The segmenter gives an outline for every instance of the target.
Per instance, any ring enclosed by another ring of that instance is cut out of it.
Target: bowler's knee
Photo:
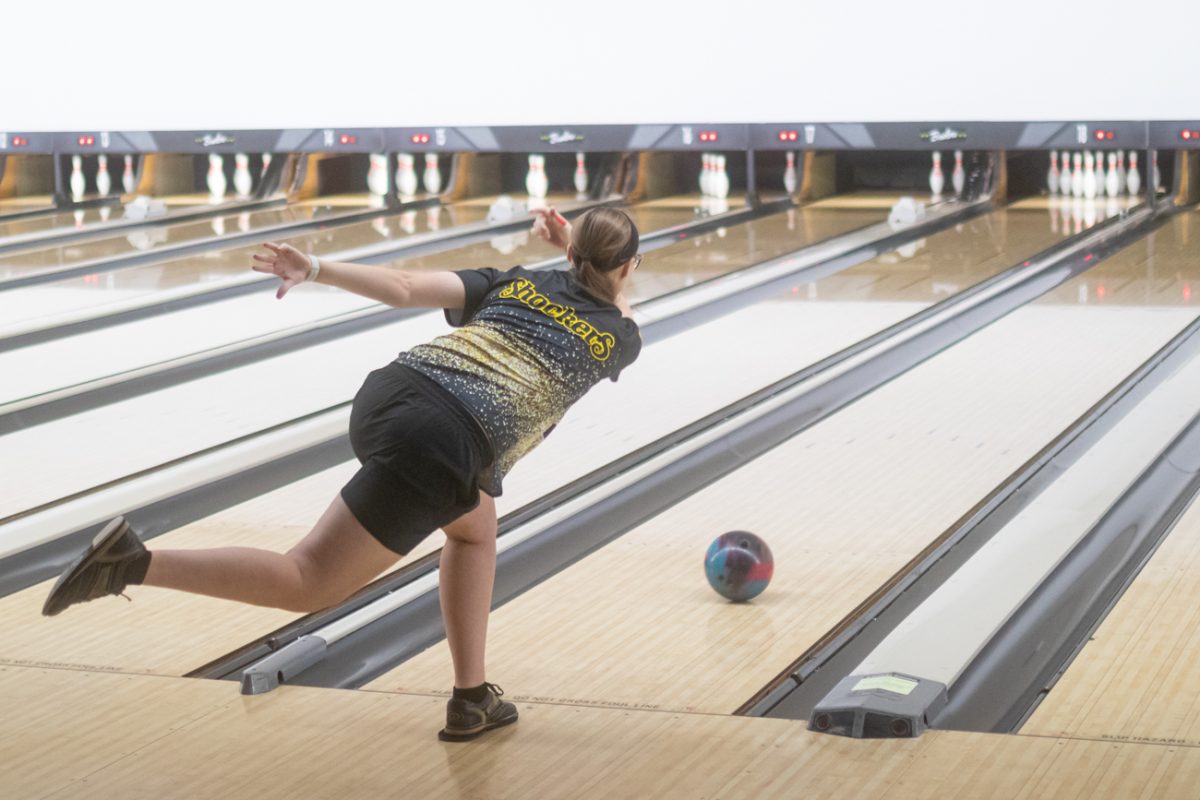
[[[287,555],[295,566],[297,577],[295,588],[284,609],[300,613],[314,613],[338,604],[347,599],[358,587],[344,585],[326,570],[323,570],[302,552],[292,552]]]

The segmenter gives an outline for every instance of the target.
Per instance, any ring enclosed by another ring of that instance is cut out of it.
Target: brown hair
[[[606,274],[618,268],[636,254],[639,246],[639,234],[631,218],[623,211],[610,207],[599,207],[586,212],[573,226],[572,237],[573,273],[581,285],[594,294],[604,299],[613,300],[615,296],[613,287]]]

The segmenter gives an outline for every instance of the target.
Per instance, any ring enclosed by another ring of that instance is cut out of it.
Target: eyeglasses
[[[638,253],[634,255],[632,259],[633,263],[633,269],[635,270],[639,267],[642,262],[643,254]]]

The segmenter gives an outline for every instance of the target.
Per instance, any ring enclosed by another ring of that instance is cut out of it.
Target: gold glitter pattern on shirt
[[[535,447],[573,404],[601,377],[602,365],[597,361],[595,370],[568,370],[556,359],[550,359],[519,337],[485,320],[478,320],[400,355],[399,360],[436,381],[466,404],[491,440],[495,456],[493,470],[481,477],[481,487],[490,494],[498,494],[502,479],[515,462]]]

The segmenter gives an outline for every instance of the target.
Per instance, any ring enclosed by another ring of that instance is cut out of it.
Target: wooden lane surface
[[[1058,735],[1120,741],[1151,741],[1200,748],[1200,604],[1200,506],[1194,504],[1184,515],[1023,728],[1023,732],[1042,735]]]
[[[12,377],[0,385],[0,405],[184,355],[245,340],[307,322],[313,322],[376,305],[374,301],[324,286],[306,285],[293,290],[286,303],[278,303],[260,294],[233,298],[150,318],[0,353],[0,371]],[[395,259],[389,265],[411,269],[451,269],[490,266],[510,260],[531,263],[559,255],[559,251],[523,232],[419,257]],[[690,215],[650,204],[630,211],[647,230],[686,222]],[[424,218],[427,225],[430,212],[410,212],[391,220],[372,221],[385,229],[383,235],[391,235],[391,228]],[[28,287],[33,297],[51,297],[64,290],[65,283],[55,283],[52,287]],[[103,288],[108,285],[110,273],[102,275],[82,283]],[[249,275],[249,250],[240,271]]]
[[[96,259],[132,256],[152,251],[162,246],[175,246],[198,240],[252,231],[264,227],[317,220],[331,215],[334,211],[329,205],[304,203],[283,207],[275,207],[229,214],[208,219],[122,230],[117,232],[98,231],[96,238],[7,253],[0,255],[0,280],[10,280],[51,273]],[[119,209],[114,212],[114,219],[120,219],[123,213]]]
[[[106,306],[143,298],[150,304],[156,292],[205,283],[211,286],[232,285],[256,277],[248,271],[252,255],[260,246],[243,244],[232,248],[216,249],[165,261],[106,271],[96,276],[80,276],[14,289],[0,294],[0,333],[35,319],[70,315],[86,310],[102,315]],[[346,249],[400,239],[430,230],[430,215],[423,211],[407,213],[396,218],[381,218],[288,237],[281,239],[304,251],[322,255]],[[438,224],[463,224],[453,212],[444,209]],[[469,211],[464,213],[464,222],[480,221]]]
[[[120,373],[189,353],[250,339],[258,334],[365,308],[373,301],[323,286],[308,285],[293,291],[287,303],[263,303],[260,297],[239,297],[176,312],[168,317],[139,321],[0,353],[0,372],[11,377],[0,386],[0,405]],[[768,258],[797,245],[796,241],[811,241],[880,221],[880,211],[831,214],[830,209],[841,208],[833,198],[812,207],[779,216],[780,224],[800,233],[785,235],[771,231],[767,220],[754,234],[768,246],[742,252],[742,264],[752,263],[751,257]],[[444,269],[494,265],[504,259],[531,262],[552,252],[523,232],[447,252],[391,262],[410,269]],[[725,248],[708,248],[709,270],[699,270],[704,258],[685,250],[682,258],[661,250],[639,270],[637,289],[639,299],[717,274],[714,270],[730,268]],[[668,198],[638,205],[632,209],[643,231],[687,221],[692,205]],[[714,232],[690,239],[695,247],[710,245],[723,234]],[[107,285],[108,277],[92,283]],[[384,226],[402,223],[379,221]],[[505,255],[496,247],[512,250]]]
[[[672,337],[645,348],[636,367],[627,371],[618,382],[598,385],[567,416],[553,434],[512,472],[499,504],[502,514],[623,454],[895,322],[938,299],[942,280],[964,278],[974,266],[977,281],[1043,245],[1045,233],[1040,217],[1017,215],[1007,224],[981,219],[942,234],[913,258],[914,266],[898,272],[886,255],[792,292],[735,312],[691,334]],[[107,600],[82,606],[49,621],[37,615],[49,583],[0,601],[0,661],[99,665],[127,670],[182,674],[292,619],[278,612],[145,588],[134,590],[135,604]],[[285,549],[301,537],[355,468],[349,463],[157,538],[154,546],[184,548],[238,544]],[[421,552],[440,545],[439,533],[428,541]],[[636,413],[613,413],[613,408],[636,409]]]
[[[1197,309],[1184,306],[1104,307],[1037,303],[1015,312],[580,561],[493,613],[489,629],[489,676],[515,693],[595,704],[649,704],[661,709],[729,713],[788,665],[991,490],[1195,317]],[[706,547],[716,534],[736,528],[756,532],[770,544],[777,560],[773,585],[751,604],[729,605],[709,590],[701,568]],[[1200,260],[1169,231],[1152,243],[1140,242],[1096,267],[1116,288],[1147,269],[1149,251],[1158,274],[1189,280],[1200,278]],[[450,672],[449,652],[442,642],[369,685],[382,690],[429,692],[442,689]]]
[[[0,763],[0,792],[10,798],[120,797],[126,800],[252,796],[266,800],[303,798],[347,800],[386,797],[463,798],[635,798],[885,797],[895,800],[954,798],[981,800],[1106,800],[1191,798],[1200,776],[1200,748],[937,731],[913,740],[854,740],[808,733],[801,722],[525,702],[519,723],[468,744],[441,743],[434,734],[444,721],[444,697],[286,687],[265,696],[240,697],[228,683],[60,670],[0,668]]]
[[[20,212],[33,208],[43,208],[50,209],[53,205],[53,195],[27,195],[16,197],[0,197],[0,214]]]
[[[119,207],[109,208],[107,219],[100,208],[94,207],[74,211],[66,210],[56,213],[5,222],[0,219],[0,245],[6,237],[43,232],[51,232],[63,229],[88,225],[96,225],[98,231],[102,231],[102,223],[109,221],[118,221],[122,213]],[[189,195],[160,196],[153,199],[165,201],[169,206],[184,207],[211,205],[207,195]]]
[[[257,228],[283,224],[304,222],[354,210],[367,210],[372,204],[368,195],[350,194],[324,197],[277,207],[228,214],[207,219],[121,231],[114,234],[99,227],[90,239],[27,249],[0,255],[0,279],[13,279],[31,276],[101,258],[113,258],[147,252],[163,245],[179,245],[191,241],[229,234],[250,232]],[[484,221],[489,197],[480,202],[457,203],[399,214],[394,220],[373,220],[369,223],[377,230],[392,228],[398,233],[413,233]],[[114,221],[121,219],[123,213],[119,207],[112,212]]]
[[[54,281],[0,293],[0,337],[25,329],[35,321],[44,325],[47,320],[72,320],[85,311],[100,317],[108,307],[126,308],[130,303],[153,304],[156,293],[205,283],[210,290],[259,278],[249,270],[252,254],[259,249],[258,243],[211,250],[179,258]],[[399,242],[411,236],[484,221],[486,210],[454,204],[448,207],[404,212],[393,216],[339,226],[279,239],[318,256],[389,241]],[[445,259],[450,252],[459,255],[464,266],[490,266],[507,261],[519,249],[533,261],[559,255],[559,251],[538,240],[532,241],[527,231],[519,231],[462,248],[448,242],[449,249],[431,256]],[[654,202],[629,209],[643,230],[678,225],[694,218],[690,211],[657,206]],[[410,266],[404,258],[389,262],[395,266]],[[482,263],[470,264],[473,252]]]
[[[0,519],[8,516],[264,428],[351,399],[366,372],[392,359],[396,352],[447,330],[439,314],[425,314],[339,340],[252,364],[0,437],[9,452],[30,454],[31,462],[0,464],[0,484],[7,488],[0,500]],[[656,252],[645,270],[639,270],[631,300],[635,302],[723,274],[859,226],[864,216],[874,218],[873,212],[805,211],[800,217],[811,223],[800,229],[787,232],[784,221],[773,218],[753,221],[751,231],[731,227],[725,239],[685,241]],[[402,262],[406,268],[424,270],[484,266],[498,258],[492,243],[482,242],[448,252],[413,257]],[[558,253],[553,247],[522,230],[514,243],[526,257],[544,258]],[[635,208],[634,217],[679,217],[678,212]],[[111,454],[104,459],[79,458],[80,447]],[[277,302],[266,292],[258,297],[266,315]],[[123,446],[131,435],[147,442],[138,448]],[[213,317],[212,330],[221,330],[220,317]],[[37,370],[36,362],[27,365],[28,370]]]

